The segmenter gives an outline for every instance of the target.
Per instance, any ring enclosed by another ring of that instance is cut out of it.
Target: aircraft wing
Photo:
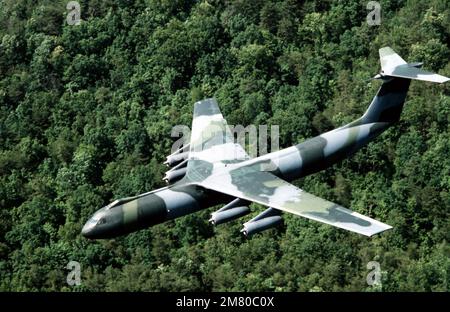
[[[209,173],[209,176],[197,176],[196,183],[202,187],[274,208],[310,219],[328,224],[367,236],[371,236],[389,229],[393,227],[355,212],[331,202],[313,195],[277,177],[269,172],[260,170],[254,166],[235,166],[235,169],[222,170],[216,174]]]
[[[194,108],[194,112],[191,135],[188,168],[198,161],[206,160],[210,163],[223,162],[239,162],[250,158],[241,145],[234,143],[234,136],[222,115],[217,103],[216,99],[207,99],[195,103]]]

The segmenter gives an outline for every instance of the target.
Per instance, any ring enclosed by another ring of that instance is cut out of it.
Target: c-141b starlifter
[[[383,81],[380,88],[363,116],[348,124],[305,141],[297,145],[251,159],[241,145],[235,143],[234,138],[214,99],[207,99],[195,103],[190,143],[184,146],[167,158],[167,163],[174,166],[166,175],[167,180],[174,183],[166,187],[136,196],[119,199],[99,210],[91,217],[82,229],[82,234],[89,238],[110,238],[125,234],[186,215],[219,204],[227,204],[212,214],[210,221],[215,225],[242,217],[250,212],[248,205],[253,202],[269,207],[265,211],[243,224],[242,232],[247,236],[278,225],[282,222],[281,213],[286,212],[368,236],[388,230],[390,226],[313,195],[293,185],[288,182],[324,169],[354,153],[399,120],[411,79],[440,83],[447,82],[449,78],[420,69],[421,63],[407,63],[388,46],[379,50],[381,65],[381,72],[373,78]]]

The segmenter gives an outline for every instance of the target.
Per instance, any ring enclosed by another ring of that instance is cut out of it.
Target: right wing
[[[274,208],[287,212],[354,232],[368,236],[376,234],[392,228],[388,225],[350,210],[334,203],[313,195],[277,177],[269,172],[261,170],[255,166],[239,166],[237,164],[235,169],[223,170],[219,173],[202,177],[196,184],[201,185],[202,187]]]

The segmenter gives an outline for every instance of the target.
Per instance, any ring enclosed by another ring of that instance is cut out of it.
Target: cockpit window
[[[88,221],[91,223],[95,225],[102,224],[106,223],[106,219],[104,217],[94,216]]]

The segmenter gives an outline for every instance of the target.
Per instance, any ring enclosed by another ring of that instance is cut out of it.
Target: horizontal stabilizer
[[[420,69],[421,63],[416,63],[408,64],[397,54],[389,47],[384,47],[379,50],[380,57],[380,61],[382,70],[380,75],[375,76],[375,78],[380,78],[384,76],[397,77],[409,79],[419,80],[433,82],[442,83],[450,80],[450,78],[437,74]]]

